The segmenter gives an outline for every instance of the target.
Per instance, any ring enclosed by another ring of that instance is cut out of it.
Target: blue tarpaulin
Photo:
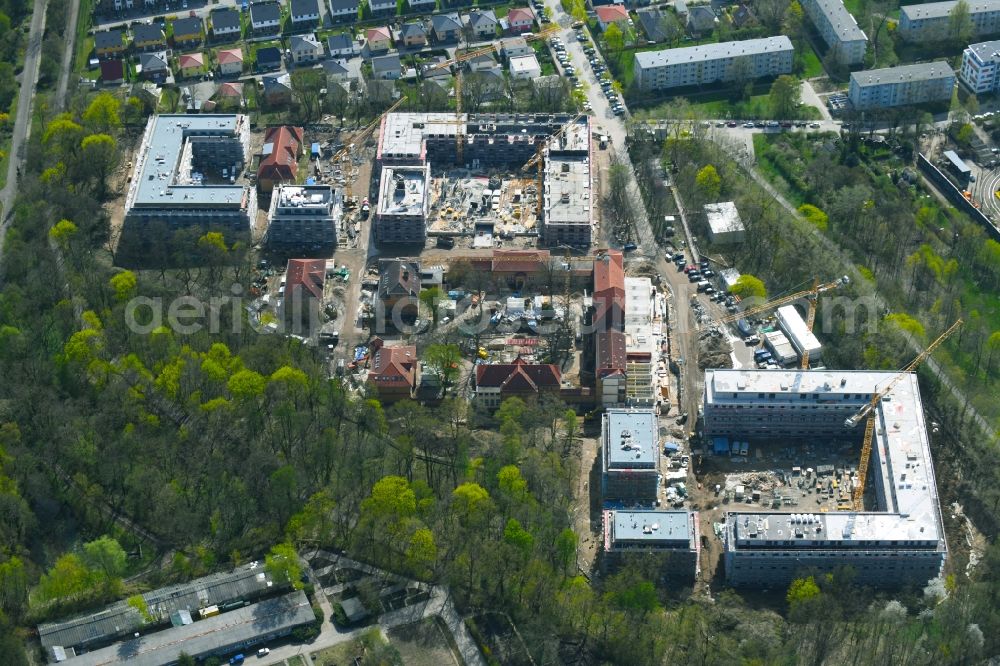
[[[713,440],[713,452],[717,455],[726,455],[729,451],[729,443],[727,438],[723,437],[715,437]]]
[[[317,142],[315,142],[311,144],[311,154],[314,156],[319,156],[320,154],[320,144]]]
[[[315,179],[316,178],[310,177],[306,179],[305,184],[308,185],[315,185]]]
[[[679,451],[679,445],[675,442],[664,442],[664,452],[669,453],[674,453]]]

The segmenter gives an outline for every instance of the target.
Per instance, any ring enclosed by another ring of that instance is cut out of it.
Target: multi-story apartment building
[[[327,257],[333,255],[337,242],[337,229],[341,213],[340,199],[329,185],[279,185],[272,196],[268,218],[269,222],[266,235],[266,243],[269,249],[284,256],[309,257]]]
[[[382,169],[379,190],[374,219],[376,237],[380,243],[423,243],[426,239],[426,225],[430,202],[430,164],[426,163],[421,166],[405,166],[387,167]]]
[[[628,556],[657,556],[662,558],[660,573],[670,578],[693,579],[699,570],[700,542],[697,512],[653,510],[605,510],[603,514],[603,551],[600,565],[603,572],[615,571]]]
[[[950,19],[958,0],[901,6],[897,34],[905,41],[938,41],[950,38]],[[1000,33],[1000,0],[973,0],[967,3],[972,27],[972,36],[976,37]]]
[[[936,61],[881,69],[856,72],[851,74],[848,97],[855,110],[869,110],[950,100],[955,82],[955,73],[945,61]]]
[[[718,43],[657,51],[640,52],[635,54],[634,73],[635,84],[642,90],[655,90],[699,85],[743,79],[747,80],[791,73],[794,49],[787,35],[759,39]]]
[[[539,226],[539,235],[542,243],[551,246],[590,247],[592,235],[594,202],[591,163],[591,135],[589,117],[585,116],[581,122],[569,124],[559,137],[549,143],[543,155],[544,169],[542,214]]]
[[[659,460],[657,416],[652,408],[610,408],[605,411],[602,422],[602,498],[607,501],[617,501],[652,505],[656,499],[659,479]]]
[[[848,65],[862,64],[869,39],[841,0],[802,0],[801,4],[803,11],[807,14],[826,44],[836,55],[839,62]]]
[[[964,51],[959,78],[971,91],[977,94],[988,93],[996,91],[998,86],[998,64],[1000,64],[1000,41],[991,41],[969,45]]]
[[[915,373],[901,379],[873,411],[875,425],[869,472],[874,488],[874,505],[870,510],[822,513],[727,512],[723,540],[727,581],[732,585],[772,586],[786,585],[805,569],[829,572],[846,565],[854,568],[859,584],[877,586],[922,585],[940,573],[948,554],[923,410]],[[710,437],[739,437],[757,441],[807,439],[816,447],[826,438],[837,441],[862,436],[864,424],[851,431],[844,423],[896,375],[892,372],[850,371],[708,370],[705,377],[704,408],[705,434]]]

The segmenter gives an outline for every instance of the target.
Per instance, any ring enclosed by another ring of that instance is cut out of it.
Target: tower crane
[[[576,124],[576,123],[587,114],[580,112],[565,124],[555,133],[546,138],[539,146],[535,153],[525,164],[521,169],[525,171],[537,166],[536,199],[536,218],[541,219],[543,200],[543,172],[544,164],[543,157],[545,149],[553,142],[558,140],[565,132],[568,128]]]
[[[845,420],[845,428],[854,429],[862,419],[866,419],[865,431],[858,473],[858,480],[853,490],[853,506],[855,511],[863,511],[863,497],[867,473],[872,447],[875,422],[875,409],[883,399],[902,379],[915,370],[948,338],[963,324],[963,320],[959,319],[953,324],[905,367],[889,381],[887,385],[873,394],[870,401],[860,408],[856,413]]]
[[[365,127],[352,138],[351,142],[346,144],[331,158],[331,162],[337,163],[347,159],[356,146],[362,146],[380,125],[383,119],[401,105],[406,98],[401,97],[380,115]],[[350,180],[345,177],[345,202],[351,196],[352,186]]]

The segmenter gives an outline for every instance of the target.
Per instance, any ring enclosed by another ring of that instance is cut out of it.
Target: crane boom
[[[858,469],[858,479],[852,494],[853,506],[855,511],[863,511],[863,498],[874,435],[875,421],[875,408],[881,401],[901,380],[918,367],[949,337],[963,324],[963,320],[959,319],[916,357],[902,370],[892,378],[884,388],[875,392],[870,401],[863,406],[856,414],[845,420],[845,426],[849,428],[855,427],[861,419],[867,417],[860,461]]]
[[[803,298],[814,299],[821,293],[839,287],[848,282],[846,276],[833,282],[815,285],[812,289],[801,291],[769,301],[734,314],[726,315],[716,321],[721,324],[731,323],[745,317],[775,309]]]
[[[332,163],[346,158],[355,145],[362,143],[371,135],[380,124],[384,117],[395,110],[406,100],[405,96],[399,99],[352,138],[351,143],[347,144],[331,158]]]

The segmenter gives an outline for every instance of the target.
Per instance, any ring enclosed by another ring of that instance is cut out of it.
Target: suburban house
[[[499,23],[493,10],[484,10],[474,9],[469,14],[467,18],[467,23],[468,29],[472,37],[479,39],[491,39],[495,37]]]
[[[529,80],[534,79],[541,75],[541,69],[536,56],[532,53],[527,55],[513,57],[509,59],[508,66],[512,79],[520,79]]]
[[[331,20],[336,21],[357,20],[359,12],[359,0],[329,0],[328,4]]]
[[[302,152],[303,131],[302,127],[281,126],[268,128],[265,133],[262,155],[258,169],[258,188],[263,192],[270,192],[278,182],[295,182],[299,158]]]
[[[205,71],[205,61],[204,54],[200,52],[185,54],[178,57],[178,66],[183,77],[187,78],[199,76]]]
[[[409,47],[421,47],[427,45],[427,32],[423,22],[418,21],[404,23],[401,27],[399,33],[399,41],[402,46]]]
[[[175,20],[172,25],[173,29],[173,43],[176,45],[192,45],[201,43],[203,36],[203,20],[199,17],[188,17]]]
[[[102,83],[110,85],[124,82],[124,65],[121,59],[102,60],[100,64],[101,78]]]
[[[382,311],[379,315],[386,325],[402,322],[411,322],[417,317],[421,284],[419,263],[404,259],[382,259],[379,266],[380,276],[378,291],[379,305]]]
[[[331,58],[345,57],[349,58],[355,56],[358,52],[357,46],[350,32],[332,35],[327,38],[327,49]]]
[[[530,47],[525,39],[520,37],[510,37],[502,40],[501,45],[503,56],[507,59],[518,56],[530,55],[534,53],[533,49]]]
[[[219,104],[231,104],[238,107],[243,105],[243,84],[236,82],[225,82],[220,85],[213,97]]]
[[[322,62],[322,66],[327,76],[331,79],[342,81],[351,78],[352,72],[348,66],[346,60],[340,59],[327,59]]]
[[[294,332],[311,332],[312,325],[320,321],[319,314],[323,301],[326,272],[326,261],[322,259],[288,259],[285,277],[285,290],[281,305],[282,318],[293,327]]]
[[[397,6],[396,0],[369,0],[369,4],[373,17],[384,16],[393,16],[396,14]]]
[[[498,100],[507,97],[507,82],[502,69],[499,65],[494,65],[493,67],[479,70],[469,75],[467,81],[471,83],[474,79],[478,78],[479,95],[482,100],[488,102]]]
[[[505,399],[515,397],[527,401],[544,393],[557,397],[561,386],[561,374],[556,364],[529,364],[519,356],[510,364],[476,365],[476,385],[475,396],[476,402],[490,409],[497,409]]]
[[[289,73],[283,73],[266,75],[262,77],[263,95],[267,104],[272,105],[278,105],[290,103],[292,98],[291,79]]]
[[[322,43],[317,39],[315,35],[310,33],[302,35],[292,35],[289,39],[289,47],[293,62],[297,65],[308,63],[316,62],[324,58],[324,51]]]
[[[256,65],[257,71],[261,72],[277,70],[281,68],[282,53],[278,47],[265,47],[256,51]]]
[[[166,42],[163,29],[159,23],[147,24],[143,23],[134,25],[132,29],[133,35],[133,45],[138,50],[147,51],[161,49],[165,48]]]
[[[140,75],[143,79],[159,83],[165,82],[171,73],[166,52],[161,51],[154,53],[144,53],[139,56]]]
[[[319,0],[291,0],[290,5],[290,13],[293,30],[313,31],[319,23],[320,17]]]
[[[627,10],[623,5],[611,5],[600,6],[595,9],[601,31],[605,31],[611,24],[618,24],[619,28],[625,31],[628,27],[629,15]]]
[[[244,58],[241,46],[233,48],[219,50],[216,54],[216,58],[218,63],[220,74],[224,76],[235,75],[240,75],[242,72]]]
[[[99,58],[107,58],[123,52],[126,48],[125,31],[118,29],[103,31],[94,33],[95,43],[95,52]]]
[[[415,394],[419,376],[419,364],[416,347],[411,345],[389,347],[379,338],[375,338],[370,346],[370,368],[367,382],[377,393],[379,400],[384,404],[399,400],[412,398]]]
[[[255,36],[261,36],[276,35],[280,34],[281,28],[280,24],[281,16],[281,9],[278,2],[266,1],[256,3],[250,5],[250,19],[252,31]]]
[[[462,25],[460,16],[456,13],[434,15],[431,20],[433,33],[436,41],[441,42],[449,42],[456,41],[460,38],[462,30]]]
[[[656,43],[663,42],[667,40],[669,36],[665,27],[667,21],[674,21],[667,13],[655,8],[649,9],[641,9],[637,11],[637,17],[639,22],[649,41]]]
[[[481,54],[464,62],[464,64],[470,72],[476,72],[493,69],[498,65],[490,54]]]
[[[688,32],[695,34],[700,34],[713,31],[717,23],[717,18],[710,5],[699,5],[697,6],[689,7],[688,11],[686,27]]]
[[[376,57],[372,59],[372,69],[374,78],[386,80],[396,80],[402,77],[402,69],[400,57],[398,53],[385,55]]]
[[[386,26],[382,26],[368,29],[365,36],[369,51],[377,53],[389,50],[392,46],[392,38],[390,29]]]
[[[436,5],[436,0],[410,0],[408,2],[411,13],[416,12],[424,12],[429,13],[433,11]]]
[[[510,10],[507,16],[508,28],[509,32],[519,34],[533,30],[535,17],[533,11],[529,8],[521,7]]]
[[[241,20],[240,13],[234,9],[230,8],[214,9],[210,15],[211,32],[213,40],[220,41],[226,41],[237,38],[241,35]]]

